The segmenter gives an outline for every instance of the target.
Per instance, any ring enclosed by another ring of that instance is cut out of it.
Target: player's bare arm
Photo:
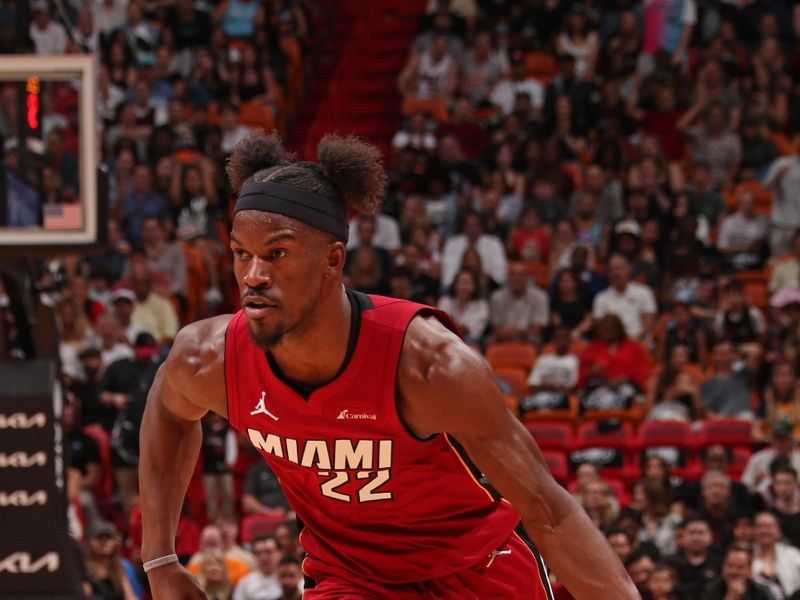
[[[578,600],[594,600],[604,598],[619,600],[638,599],[639,595],[613,550],[576,502],[552,477],[533,438],[520,422],[507,410],[492,373],[484,361],[436,319],[417,317],[408,328],[398,373],[398,408],[403,419],[416,435],[423,439],[438,433],[449,433],[461,444],[477,467],[486,475],[492,484],[520,513],[525,529],[553,571]]]
[[[202,434],[199,420],[210,410],[227,417],[226,393],[224,379],[224,348],[225,330],[231,316],[224,315],[191,324],[180,331],[165,363],[160,367],[149,394],[141,428],[140,487],[143,530],[142,561],[148,561],[174,553],[174,540],[184,496],[198,457]],[[205,600],[206,595],[187,571],[176,563],[153,570],[149,574],[154,600]]]

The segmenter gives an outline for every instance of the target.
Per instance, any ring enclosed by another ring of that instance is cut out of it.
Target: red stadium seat
[[[533,421],[526,421],[525,426],[532,435],[540,448],[551,450],[560,450],[566,452],[572,449],[574,444],[574,440],[571,426],[566,423]]]
[[[530,371],[536,361],[537,355],[536,351],[533,345],[522,342],[503,342],[489,344],[486,348],[485,355],[485,359],[494,370],[501,368],[517,368],[524,369],[526,373]]]
[[[276,527],[286,520],[286,512],[282,509],[278,509],[271,512],[249,515],[242,520],[241,530],[242,540],[245,544],[260,535],[273,533]]]
[[[668,446],[682,448],[692,448],[694,439],[693,441],[691,427],[687,422],[668,420],[651,420],[642,423],[637,434],[636,441],[636,447],[639,449],[650,447],[659,447]]]
[[[494,369],[496,376],[501,379],[510,387],[513,394],[519,396],[525,393],[527,386],[527,373],[524,369],[510,367],[508,368],[500,368]]]
[[[635,445],[642,465],[646,456],[653,454],[663,457],[671,467],[672,474],[683,479],[687,478],[696,468],[694,452],[695,446],[695,439],[689,424],[681,421],[663,420],[656,420],[643,422],[637,434]]]
[[[599,468],[604,475],[621,478],[627,481],[637,478],[640,470],[631,462],[631,451],[635,446],[635,439],[631,423],[624,421],[619,421],[613,426],[604,426],[599,422],[591,421],[582,423],[578,429],[575,446],[570,455],[570,459],[574,467],[583,462],[590,462]]]
[[[739,480],[748,462],[752,455],[752,451],[750,448],[742,447],[734,447],[732,450],[732,460],[727,470],[729,475],[735,480]]]
[[[729,446],[737,446],[750,448],[752,445],[752,424],[750,421],[741,419],[722,418],[718,419],[710,419],[703,421],[702,425],[697,437],[699,446],[704,448],[711,445],[718,444]]]
[[[563,452],[556,450],[543,450],[542,453],[550,471],[553,476],[560,484],[565,485],[569,478],[570,473],[568,456]]]

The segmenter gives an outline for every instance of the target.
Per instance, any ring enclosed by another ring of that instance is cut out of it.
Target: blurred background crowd
[[[313,151],[321,113],[328,129],[363,134],[384,150],[390,182],[380,215],[352,215],[345,280],[352,289],[437,305],[450,313],[467,341],[492,365],[507,401],[537,439],[553,472],[606,534],[647,599],[800,599],[800,387],[800,2],[776,0],[435,0],[407,3],[295,0],[111,0],[33,1],[30,46],[38,54],[89,52],[97,54],[101,153],[110,173],[109,245],[102,254],[41,260],[38,287],[57,311],[67,407],[63,419],[70,452],[73,534],[84,545],[86,593],[101,600],[144,598],[147,592],[138,557],[141,532],[137,494],[138,432],[149,386],[181,324],[239,308],[228,248],[232,192],[222,170],[233,147],[253,129],[279,130],[304,157]],[[211,414],[203,421],[204,447],[181,517],[177,551],[216,600],[298,598],[302,582],[297,525],[274,476],[247,441],[236,436],[222,419]],[[76,94],[68,85],[53,84],[42,97],[44,146],[56,191],[69,188],[77,153]],[[6,300],[7,358],[24,358],[29,343]],[[15,97],[0,89],[0,136],[13,151]],[[0,2],[0,14],[13,19],[14,3]],[[556,581],[555,598],[571,598]]]

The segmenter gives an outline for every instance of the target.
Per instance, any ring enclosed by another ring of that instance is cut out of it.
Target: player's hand
[[[207,600],[207,596],[193,575],[186,569],[178,563],[174,563],[154,569],[147,574],[151,588],[153,600]]]

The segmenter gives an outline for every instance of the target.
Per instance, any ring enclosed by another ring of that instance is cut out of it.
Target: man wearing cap
[[[111,296],[111,300],[113,307],[113,315],[118,320],[122,333],[127,340],[132,343],[140,333],[148,331],[143,325],[135,321],[132,316],[136,297],[135,293],[130,288],[121,288],[114,291]]]
[[[30,4],[32,15],[32,21],[29,31],[30,37],[33,41],[38,55],[62,54],[66,52],[67,36],[66,31],[60,23],[55,22],[50,19],[50,8],[47,0],[36,0]]]
[[[800,452],[797,448],[796,441],[793,436],[793,429],[791,423],[784,419],[778,419],[773,424],[771,442],[770,446],[752,455],[749,460],[740,480],[752,490],[756,489],[762,481],[770,476],[770,465],[777,458],[782,457],[787,459],[796,472],[800,472]]]
[[[594,300],[593,311],[594,318],[598,319],[608,314],[615,314],[619,316],[623,323],[628,336],[632,338],[642,338],[650,334],[655,321],[655,315],[657,308],[654,294],[648,286],[630,281],[631,265],[628,259],[621,254],[614,254],[610,259],[608,265],[608,276],[611,284],[609,288],[599,293]]]

